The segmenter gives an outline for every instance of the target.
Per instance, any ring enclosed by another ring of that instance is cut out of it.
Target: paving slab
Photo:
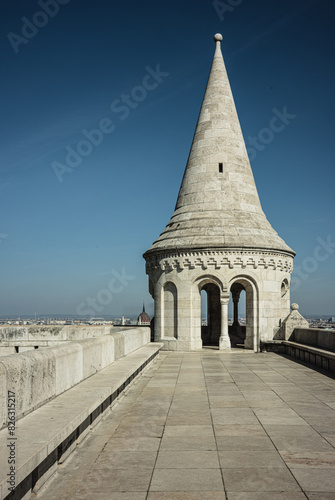
[[[185,492],[190,491],[194,491],[198,492],[203,491],[223,491],[223,483],[220,469],[159,469],[155,468],[150,488],[150,491],[181,491]]]
[[[135,423],[126,421],[119,426],[115,432],[114,436],[117,438],[145,437],[161,437],[163,433],[164,429],[164,425],[161,425],[151,421],[151,425],[149,426],[144,422]]]
[[[39,496],[40,500],[122,500],[303,500],[327,500],[335,498],[335,384],[332,377],[274,353],[246,354],[225,354],[212,349],[198,353],[183,353],[163,352],[160,358],[128,392],[91,433],[68,462],[64,464],[46,490]]]
[[[77,493],[70,497],[65,498],[70,498],[74,500],[85,500],[89,499],[94,498],[94,500],[146,500],[147,496],[147,492],[119,492],[97,491],[93,497],[90,488],[82,489]]]
[[[222,469],[225,486],[225,488],[228,493],[233,491],[242,492],[274,492],[272,491],[290,492],[301,491],[301,488],[291,473],[286,469],[277,468],[273,469],[263,468],[265,469],[247,468],[231,468],[229,469]]]
[[[252,408],[254,413],[262,425],[267,425],[274,424],[278,426],[297,425],[299,426],[304,425],[308,425],[303,418],[300,417],[295,411],[290,408],[286,407],[278,408],[257,408]]]
[[[97,468],[104,468],[109,467],[112,469],[148,469],[153,470],[157,457],[157,452],[142,451],[138,452],[130,451],[113,451],[107,450],[103,451],[97,459],[95,464]]]
[[[259,423],[259,420],[251,408],[225,408],[224,411],[219,408],[212,408],[211,411],[214,425],[222,425],[229,424],[233,422],[236,424],[255,425]]]
[[[304,491],[315,492],[332,492],[334,498],[335,498],[334,467],[326,469],[320,468],[305,467],[303,468],[292,468],[291,471],[301,487]]]
[[[226,500],[227,497],[223,491],[221,492],[212,491],[208,492],[196,492],[184,491],[182,492],[149,492],[147,499],[150,500]]]
[[[115,469],[110,467],[102,468],[94,467],[86,476],[85,480],[81,486],[78,489],[74,498],[96,498],[95,494],[104,494],[107,492],[147,492],[152,474],[151,470],[125,469]],[[93,496],[88,497],[89,493]]]
[[[219,469],[220,466],[217,451],[168,451],[160,450],[155,467],[165,469],[208,469],[215,468]]]
[[[335,471],[335,452],[321,452],[306,450],[307,451],[291,452],[281,452],[281,455],[287,466],[291,468],[324,468],[328,469],[331,468]]]
[[[221,451],[235,451],[244,450],[245,452],[254,451],[275,451],[275,446],[271,440],[266,436],[250,435],[252,436],[217,436],[217,449]]]
[[[229,492],[227,498],[229,500],[306,500],[306,495],[302,492],[287,492],[289,491],[281,492],[277,492],[271,491],[271,495],[269,492]],[[316,498],[313,500],[323,500],[323,496],[322,498]]]
[[[105,447],[106,452],[107,451],[157,451],[160,445],[160,439],[148,437],[122,438],[112,437],[108,442]]]
[[[266,451],[250,451],[246,453],[245,449],[242,451],[236,451],[232,450],[226,451],[219,451],[219,458],[222,469],[231,468],[235,469],[237,464],[239,468],[256,468],[263,469],[286,468],[286,464],[282,459],[280,455],[276,450]]]
[[[215,432],[216,437],[222,436],[235,437],[256,437],[258,436],[267,437],[267,434],[263,426],[259,423],[255,425],[246,425],[242,424],[238,425],[237,424],[217,425],[214,426]]]
[[[326,492],[306,492],[306,493],[308,500],[334,500],[334,493]]]
[[[176,411],[173,414],[169,415],[166,421],[166,424],[171,426],[176,425],[176,426],[181,425],[211,425],[212,421],[210,411],[196,411],[198,410],[190,411],[185,410],[180,412]]]
[[[192,425],[188,425],[170,426],[166,425],[164,432],[164,438],[187,437],[198,437],[200,434],[202,438],[214,438],[214,433],[212,425],[202,426]]]
[[[188,436],[163,437],[161,444],[160,449],[165,450],[181,450],[185,451],[190,450],[206,450],[208,451],[217,449],[215,441],[214,436],[208,436],[198,433],[198,435]]]

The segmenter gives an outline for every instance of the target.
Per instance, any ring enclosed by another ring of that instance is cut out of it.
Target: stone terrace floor
[[[241,352],[226,354],[211,350],[204,350],[200,353],[161,353],[159,359],[133,386],[59,471],[46,490],[38,498],[52,500],[78,499],[117,500],[255,500],[297,500],[303,499],[318,500],[335,499],[335,381],[332,377],[274,353],[251,353]]]

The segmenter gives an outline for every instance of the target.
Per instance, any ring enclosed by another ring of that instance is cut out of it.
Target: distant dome
[[[150,324],[150,318],[148,314],[147,314],[145,310],[145,306],[143,304],[143,309],[142,313],[138,316],[138,324]]]

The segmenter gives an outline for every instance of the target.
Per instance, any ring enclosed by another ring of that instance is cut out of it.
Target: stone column
[[[162,337],[162,330],[164,326],[162,323],[163,322],[162,311],[162,296],[161,298],[162,289],[161,285],[158,283],[156,283],[154,293],[154,310],[155,308],[154,317],[155,317],[154,324],[154,338],[155,342],[160,342]]]
[[[239,290],[237,291],[233,291],[232,293],[232,297],[234,305],[234,316],[233,327],[237,327],[240,326],[238,320],[238,305],[241,291]]]
[[[225,296],[221,296],[221,331],[219,341],[219,350],[229,350],[231,349],[231,345],[229,336],[228,331],[228,311],[229,295]]]

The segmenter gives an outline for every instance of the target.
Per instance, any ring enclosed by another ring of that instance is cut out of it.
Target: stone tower
[[[258,351],[261,341],[277,338],[282,320],[289,314],[290,302],[290,280],[295,252],[280,238],[268,221],[261,207],[237,114],[221,51],[222,36],[218,33],[214,38],[216,45],[215,53],[190,152],[174,212],[164,231],[144,255],[149,282],[149,290],[155,302],[155,341],[163,342],[166,350],[200,350],[203,344],[216,344],[221,349],[229,349],[237,339],[244,343],[244,347]],[[246,326],[242,328],[238,323],[238,303],[241,290],[245,290],[246,312]],[[207,291],[207,327],[201,324],[201,290]],[[234,324],[228,328],[228,304],[231,293],[234,303]]]

